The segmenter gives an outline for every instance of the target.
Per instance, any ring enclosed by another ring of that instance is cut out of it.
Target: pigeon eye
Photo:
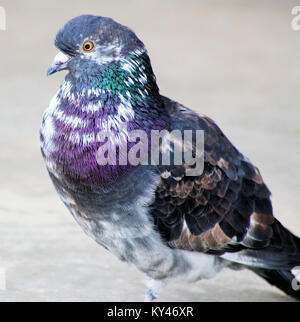
[[[85,41],[82,46],[83,50],[87,52],[91,51],[94,47],[94,43],[90,41]]]

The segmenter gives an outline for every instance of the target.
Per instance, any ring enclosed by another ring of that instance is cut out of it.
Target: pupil
[[[89,50],[90,49],[90,45],[88,44],[86,44],[85,47],[85,49]]]

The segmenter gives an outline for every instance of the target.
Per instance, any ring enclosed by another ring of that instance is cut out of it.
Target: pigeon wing
[[[156,227],[165,241],[172,247],[214,253],[221,253],[228,249],[233,240],[241,247],[261,248],[268,245],[272,236],[272,230],[271,226],[273,222],[272,206],[270,200],[270,192],[264,183],[258,169],[236,149],[212,120],[206,116],[202,116],[167,98],[163,98],[171,116],[171,130],[175,129],[204,130],[204,170],[200,176],[187,176],[186,171],[190,166],[184,163],[180,165],[160,166],[158,170],[160,175],[160,182],[155,193],[155,199],[150,208]],[[182,144],[180,141],[173,144]]]

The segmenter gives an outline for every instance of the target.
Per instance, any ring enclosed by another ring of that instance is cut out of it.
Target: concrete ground
[[[64,76],[64,72],[47,79],[46,70],[56,53],[53,42],[57,30],[70,18],[83,13],[89,13],[110,16],[134,29],[148,48],[161,92],[213,118],[231,139],[260,169],[273,194],[275,214],[293,232],[300,235],[300,152],[299,66],[300,32],[291,30],[291,10],[297,1],[229,1],[121,0],[117,1],[87,0],[49,1],[27,0],[1,0],[0,5],[6,9],[7,31],[0,31],[0,102],[1,106],[0,127],[0,268],[6,272],[6,290],[0,290],[0,301],[138,301],[143,299],[145,289],[143,276],[134,268],[122,263],[87,237],[73,220],[59,199],[49,179],[39,151],[38,132],[43,112]],[[191,284],[171,283],[162,293],[160,301],[293,301],[291,299],[250,272],[246,271],[236,272],[225,270],[214,279]]]

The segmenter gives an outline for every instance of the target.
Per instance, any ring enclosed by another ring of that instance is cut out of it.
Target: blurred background
[[[163,0],[93,0],[77,1],[0,0],[0,5],[6,10],[6,31],[0,30],[0,150],[0,267],[6,274],[6,290],[0,288],[0,301],[142,301],[145,289],[143,275],[134,268],[122,263],[84,234],[60,201],[48,177],[39,149],[39,128],[43,112],[65,76],[63,72],[46,79],[46,71],[57,51],[52,43],[59,28],[72,17],[87,13],[108,16],[132,28],[143,41],[148,49],[161,93],[213,118],[235,145],[259,167],[266,182],[272,191],[275,215],[291,230],[300,236],[300,111],[299,70],[300,32],[292,30],[291,22],[294,17],[290,12],[298,1],[276,0],[263,1]],[[191,284],[170,283],[160,297],[160,301],[293,301],[282,293],[248,271],[234,272],[225,269],[215,279]]]

